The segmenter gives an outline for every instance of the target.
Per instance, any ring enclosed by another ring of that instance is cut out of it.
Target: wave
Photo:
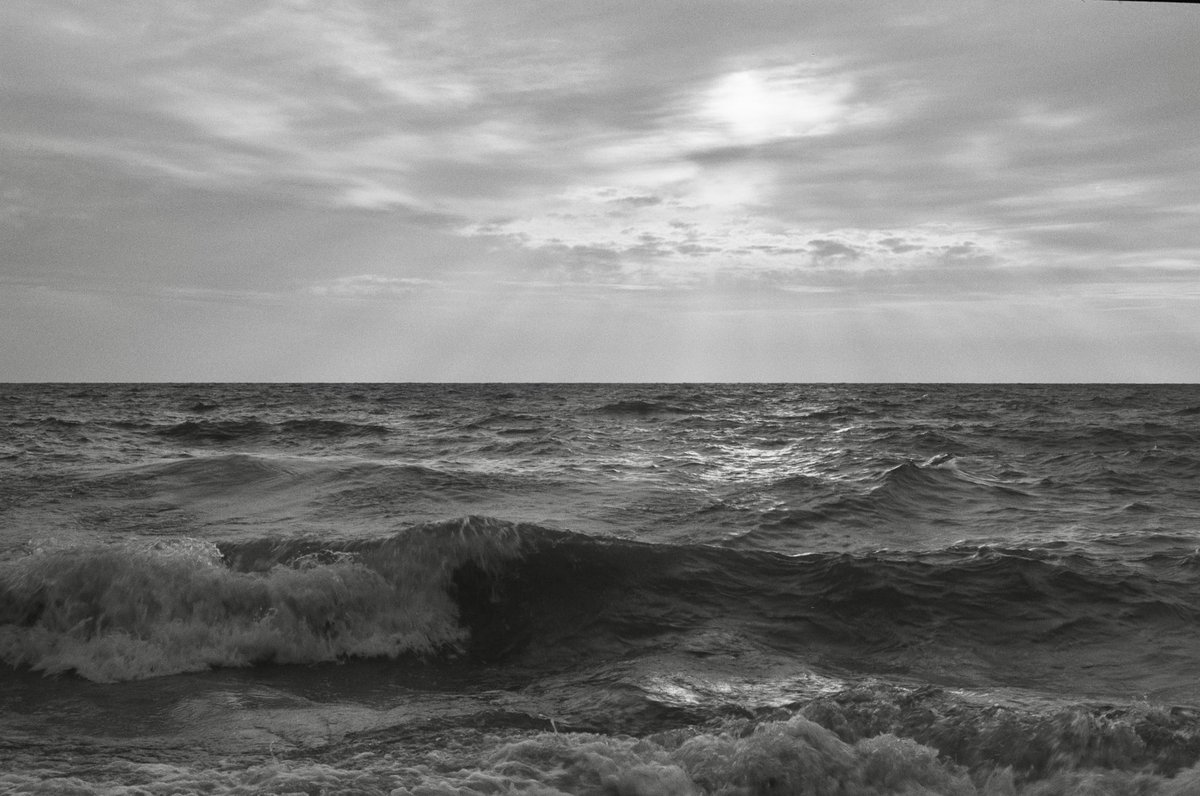
[[[157,506],[175,506],[190,513],[196,521],[218,522],[234,518],[252,518],[261,522],[293,522],[353,524],[374,523],[401,513],[412,523],[471,511],[472,504],[495,500],[529,487],[532,477],[460,469],[444,469],[412,463],[312,456],[259,455],[250,453],[214,451],[210,454],[107,470],[72,483],[77,499],[119,497],[151,502]],[[376,533],[398,527],[390,518],[387,525],[377,527]]]
[[[1187,428],[1162,424],[1145,422],[1116,425],[1091,424],[1059,430],[1055,435],[1055,446],[1070,450],[1083,450],[1103,452],[1147,451],[1164,446],[1178,446],[1185,449],[1196,444],[1199,438]]]
[[[243,453],[229,453],[188,458],[118,470],[95,478],[99,482],[142,484],[158,489],[177,489],[183,487],[195,490],[220,492],[241,487],[260,489],[264,482],[278,481],[312,490],[325,486],[336,491],[367,484],[394,489],[402,485],[432,489],[456,487],[461,489],[482,488],[487,482],[486,476],[469,472],[449,471],[415,464],[329,460],[258,455]]]
[[[679,416],[696,414],[699,410],[658,400],[634,399],[627,399],[618,401],[606,403],[596,408],[596,412],[606,414],[644,416],[642,417],[665,416]]]
[[[384,437],[391,431],[385,426],[316,418],[287,420],[276,422],[268,422],[253,418],[235,420],[191,420],[159,428],[155,431],[159,436],[193,444],[253,442],[259,440],[280,438],[306,441]]]
[[[817,794],[860,796],[887,794],[940,794],[968,796],[1015,796],[1019,794],[1185,794],[1200,788],[1200,767],[1195,766],[1200,745],[1194,710],[1088,705],[1047,708],[975,703],[934,688],[910,689],[870,685],[850,689],[768,717],[727,720],[713,725],[662,731],[638,738],[592,734],[538,734],[491,749],[473,768],[434,779],[441,786],[463,786],[486,779],[479,774],[516,770],[566,792]]]
[[[520,412],[495,411],[467,419],[458,427],[464,430],[489,429],[501,434],[538,433],[544,431],[545,417]]]
[[[1191,550],[1162,550],[1143,560],[1120,564],[1066,549],[949,548],[926,553],[818,554],[795,556],[701,545],[668,545],[592,537],[482,516],[412,527],[388,537],[356,541],[269,539],[218,545],[199,541],[41,550],[0,565],[0,661],[47,672],[73,671],[92,680],[123,680],[215,667],[411,656],[548,670],[669,648],[684,641],[701,650],[711,629],[731,632],[746,649],[772,649],[819,666],[858,671],[908,672],[941,681],[1053,685],[1054,677],[1095,688],[1134,689],[1186,675],[1199,651],[1193,628],[1200,619],[1200,559]]]
[[[35,428],[54,429],[58,428],[69,429],[74,429],[82,427],[87,424],[81,420],[66,418],[62,418],[55,416],[44,416],[22,421],[15,421],[8,424],[11,427],[22,428]]]
[[[463,651],[474,660],[553,670],[602,659],[624,658],[684,647],[700,654],[713,654],[709,639],[733,637],[746,654],[767,649],[832,671],[905,673],[947,683],[987,683],[1055,688],[1069,684],[1082,690],[1128,692],[1188,681],[1198,647],[1193,631],[1200,614],[1197,592],[1200,570],[1192,551],[1178,550],[1129,564],[1097,559],[1077,551],[953,547],[928,553],[814,554],[798,556],[707,546],[659,545],[542,531],[541,538],[503,566],[482,570],[467,562],[452,578],[460,623],[468,632]]]
[[[956,796],[1029,796],[1103,794],[1183,796],[1200,790],[1195,711],[1147,707],[1077,706],[1045,711],[971,702],[940,691],[861,687],[769,716],[747,717],[665,729],[640,736],[561,730],[549,720],[517,713],[445,719],[368,731],[305,753],[203,756],[198,759],[138,749],[132,754],[110,743],[94,749],[73,744],[68,755],[10,744],[0,785],[13,792],[113,793],[118,792],[289,793],[436,794],[661,794],[665,796],[708,794],[810,794],[814,796],[882,796],[889,794]]]
[[[484,571],[516,553],[522,540],[515,528],[486,520],[466,520],[401,533],[369,545],[339,549],[308,542],[266,542],[222,548],[200,540],[49,548],[0,565],[0,661],[49,673],[70,672],[100,682],[136,679],[217,667],[273,663],[311,663],[343,659],[455,653],[465,639],[451,591],[451,577],[465,563]]]
[[[797,417],[808,420],[824,420],[844,422],[853,419],[860,419],[864,417],[873,417],[879,415],[874,410],[857,404],[842,403],[815,408],[797,415]]]
[[[302,472],[318,470],[314,464],[300,460],[290,460],[278,457],[263,457],[242,453],[232,453],[223,455],[189,458],[141,466],[100,476],[96,480],[116,483],[127,482],[148,485],[158,488],[185,487],[222,494],[236,487],[254,488],[267,482],[298,478]]]
[[[939,454],[922,463],[908,461],[885,472],[882,484],[872,492],[875,500],[884,502],[883,508],[889,508],[958,502],[963,498],[983,496],[993,499],[1000,496],[1015,497],[1029,497],[1028,492],[1015,484],[974,474],[959,467],[959,458],[949,454]]]
[[[858,529],[858,535],[864,537],[900,525],[916,523],[965,527],[974,522],[976,529],[997,520],[1007,511],[1028,508],[1036,498],[1027,481],[978,475],[959,466],[959,459],[949,454],[939,454],[924,462],[908,461],[891,467],[865,484],[843,480],[792,476],[774,481],[759,491],[760,496],[770,501],[769,507],[758,515],[756,528],[742,535],[744,540],[786,546],[790,533],[806,530],[826,531],[835,524],[840,529]]]
[[[1176,484],[1172,491],[1177,495],[1187,494],[1200,473],[1200,457],[1190,451],[1162,449],[1144,449],[1103,453],[1081,452],[1053,455],[1045,460],[1044,465],[1047,476],[1042,479],[1041,486],[1051,489],[1103,490],[1113,495],[1162,495],[1166,483]]]
[[[981,475],[961,465],[957,456],[943,452],[923,462],[908,460],[896,465],[894,458],[878,458],[870,462],[871,468],[883,470],[867,479],[793,472],[750,486],[736,485],[718,494],[712,502],[681,520],[700,523],[724,522],[738,531],[737,538],[776,550],[794,550],[789,534],[807,530],[827,532],[832,528],[853,534],[845,539],[866,538],[863,532],[877,532],[897,525],[936,524],[981,528],[980,519],[994,523],[1005,511],[1029,510],[1038,496],[1035,482],[1025,474],[1007,469],[996,475]]]

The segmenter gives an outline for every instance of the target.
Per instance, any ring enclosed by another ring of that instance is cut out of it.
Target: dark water
[[[1200,387],[1184,385],[0,385],[0,792],[66,793],[731,794],[1199,794],[1200,773]]]

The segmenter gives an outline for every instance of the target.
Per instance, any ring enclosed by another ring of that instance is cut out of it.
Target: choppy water
[[[730,385],[0,385],[0,792],[827,794],[1200,793],[1200,386]]]

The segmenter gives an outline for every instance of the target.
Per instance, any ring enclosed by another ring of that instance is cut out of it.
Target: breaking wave
[[[468,563],[485,572],[518,552],[522,540],[514,528],[479,519],[403,532],[359,550],[333,549],[318,543],[264,541],[222,549],[209,542],[185,539],[162,542],[40,549],[0,566],[0,661],[49,673],[72,672],[94,681],[121,681],[218,667],[273,663],[314,663],[356,657],[393,657],[453,652],[465,639],[450,589],[454,570]]]
[[[1089,668],[1096,689],[1143,687],[1135,678],[1189,667],[1199,650],[1193,632],[1200,618],[1200,556],[1172,545],[1134,562],[1111,561],[1068,549],[1017,549],[963,546],[922,553],[818,554],[795,556],[706,545],[666,545],[593,537],[484,517],[415,526],[388,537],[357,541],[259,539],[218,545],[198,540],[42,549],[0,565],[0,660],[49,673],[71,671],[91,680],[125,680],[214,667],[418,656],[435,663],[452,658],[545,670],[661,650],[719,627],[739,638],[746,649],[772,649],[818,666],[852,671],[860,665],[954,682],[956,668],[985,683],[1054,687],[1045,677],[1071,678],[1077,688],[1087,680],[1066,666]],[[1157,639],[1154,651],[1145,650],[1136,640],[1149,632]]]

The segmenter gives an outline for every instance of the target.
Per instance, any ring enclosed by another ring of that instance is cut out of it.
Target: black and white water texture
[[[1181,385],[67,385],[0,385],[0,793],[781,794],[1200,794],[1200,387]]]

